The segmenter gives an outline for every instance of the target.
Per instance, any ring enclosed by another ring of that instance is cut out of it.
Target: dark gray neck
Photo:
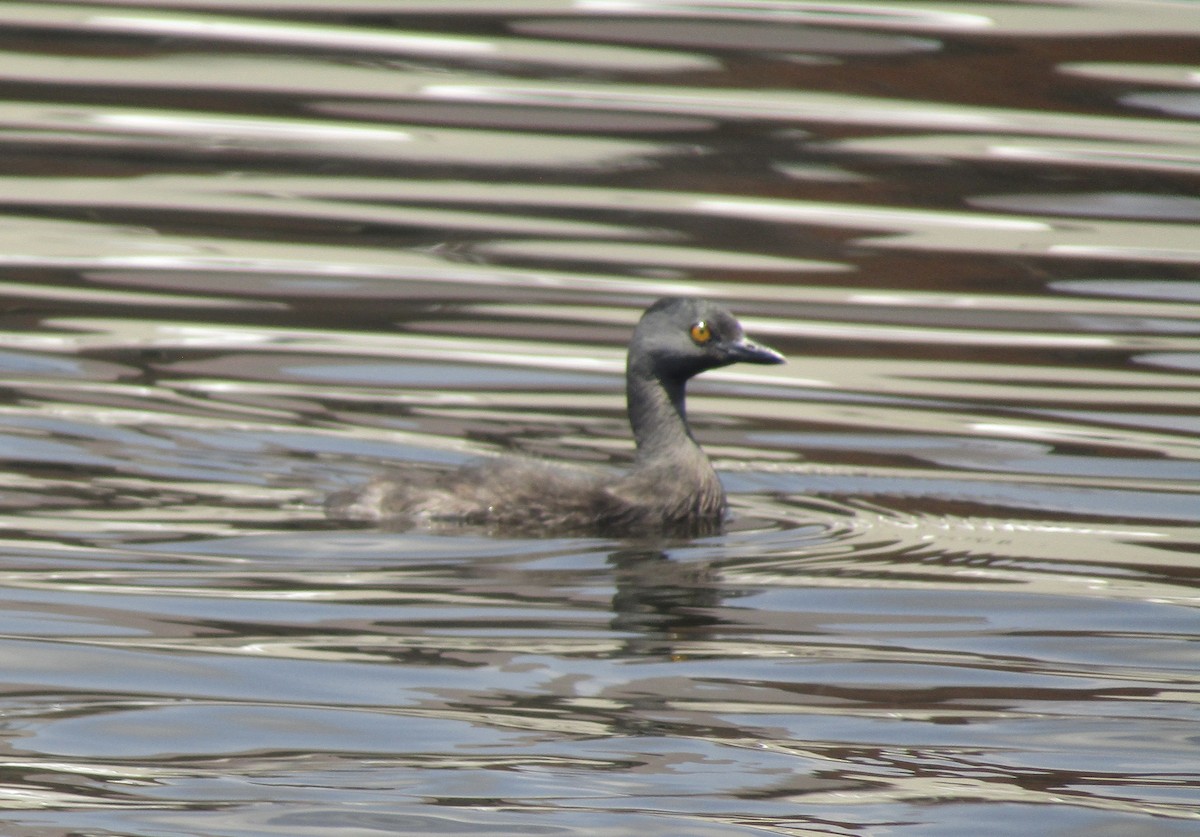
[[[627,377],[627,407],[630,421],[637,446],[637,460],[641,462],[682,452],[689,453],[699,450],[686,422],[685,393],[685,381],[663,381],[648,374],[639,374],[639,370],[631,370]]]

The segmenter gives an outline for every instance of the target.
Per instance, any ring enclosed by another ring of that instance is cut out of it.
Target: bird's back
[[[328,514],[335,519],[381,522],[400,528],[423,527],[429,528],[480,527],[507,534],[590,534],[619,537],[663,533],[704,533],[716,529],[725,513],[725,495],[707,460],[646,463],[617,478],[588,469],[557,466],[537,460],[515,457],[494,459],[447,473],[414,468],[388,474],[357,490],[334,495],[327,504]]]

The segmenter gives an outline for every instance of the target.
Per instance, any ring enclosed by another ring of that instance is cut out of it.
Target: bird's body
[[[697,299],[662,299],[647,309],[635,330],[627,358],[627,405],[638,452],[628,473],[616,476],[524,458],[499,458],[454,471],[413,473],[377,479],[362,489],[333,496],[327,505],[330,516],[341,519],[376,521],[396,525],[475,525],[512,533],[591,533],[609,536],[711,533],[719,528],[727,512],[725,493],[711,463],[692,435],[686,419],[685,390],[687,381],[698,372],[738,362],[781,363],[784,358],[772,350],[746,340],[739,323],[722,307]]]

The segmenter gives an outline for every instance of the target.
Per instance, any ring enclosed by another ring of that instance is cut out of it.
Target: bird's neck
[[[687,424],[685,401],[685,380],[664,380],[648,375],[629,374],[627,378],[627,406],[630,423],[636,441],[638,462],[645,462],[664,456],[699,450]]]

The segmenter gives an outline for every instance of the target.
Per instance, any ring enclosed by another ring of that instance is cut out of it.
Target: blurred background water
[[[0,540],[0,803],[5,833],[28,835],[733,835],[1194,834],[1200,814],[1198,595],[1200,539],[1200,5],[1155,1],[814,3],[783,0],[462,0],[113,0],[0,4],[0,431],[5,459]],[[722,536],[661,544],[344,528],[323,520],[320,499],[399,462],[448,467],[501,451],[625,466],[631,455],[622,394],[623,346],[642,307],[672,293],[719,298],[791,363],[713,372],[692,385],[692,424],[726,481],[737,516]]]

